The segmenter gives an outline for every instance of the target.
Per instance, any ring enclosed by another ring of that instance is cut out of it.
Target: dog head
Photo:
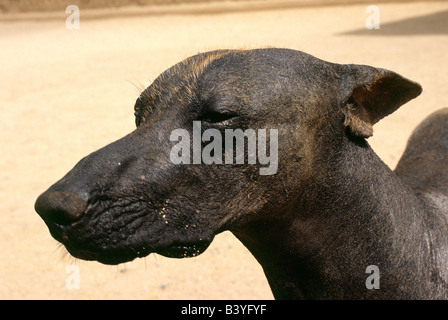
[[[138,98],[135,104],[136,129],[128,135],[83,158],[75,167],[37,199],[35,206],[54,238],[63,244],[74,257],[110,264],[120,263],[155,252],[170,257],[196,256],[206,249],[216,234],[255,219],[263,219],[266,215],[279,216],[299,198],[307,181],[316,173],[313,164],[317,157],[331,157],[322,151],[322,144],[335,144],[338,139],[363,139],[371,135],[373,124],[419,94],[421,89],[418,85],[392,72],[367,66],[335,64],[323,61],[302,52],[284,49],[222,50],[199,54],[182,61],[161,74]]]

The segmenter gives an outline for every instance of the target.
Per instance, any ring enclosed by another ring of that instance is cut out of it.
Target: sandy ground
[[[186,14],[174,12],[120,15],[120,11],[112,10],[113,15],[84,19],[81,11],[80,30],[68,30],[65,26],[66,12],[54,19],[12,20],[0,15],[0,129],[0,299],[273,299],[262,270],[250,253],[229,232],[219,235],[206,252],[197,258],[178,260],[155,255],[117,266],[109,266],[72,259],[50,236],[46,227],[32,208],[36,197],[71,168],[80,158],[134,129],[133,104],[141,88],[146,86],[163,70],[182,59],[198,52],[219,48],[246,48],[275,46],[299,49],[333,62],[367,64],[390,69],[421,83],[424,89],[423,94],[375,126],[374,136],[369,142],[389,166],[394,167],[402,152],[411,130],[429,113],[448,104],[448,24],[448,2],[379,3],[381,30],[366,30],[366,5],[360,5],[258,10],[230,10],[221,14],[211,12],[194,15],[194,7]],[[66,268],[74,264],[79,270],[79,289],[70,289],[66,282],[75,274]]]

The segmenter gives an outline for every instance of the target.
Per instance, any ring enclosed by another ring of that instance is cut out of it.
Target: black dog
[[[137,129],[121,139],[85,157],[64,177],[38,198],[35,206],[54,238],[63,243],[74,257],[110,264],[118,264],[154,252],[171,257],[195,256],[203,252],[218,233],[228,229],[235,234],[262,265],[276,298],[399,299],[448,297],[447,243],[448,183],[448,109],[442,110],[425,121],[415,132],[394,174],[371,149],[365,139],[372,135],[374,124],[420,94],[421,86],[393,72],[362,65],[341,65],[323,61],[302,52],[284,49],[245,50],[223,50],[199,54],[181,62],[161,74],[138,98],[135,107]],[[368,286],[368,267],[373,265],[379,272],[375,289]],[[228,149],[236,139],[237,150]]]

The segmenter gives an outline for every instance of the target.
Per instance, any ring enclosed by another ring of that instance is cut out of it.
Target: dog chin
[[[202,240],[195,243],[174,244],[167,247],[158,249],[154,251],[143,251],[123,252],[115,252],[112,250],[106,253],[102,252],[103,253],[75,249],[65,246],[67,251],[75,258],[88,261],[97,261],[106,265],[116,265],[131,261],[137,258],[141,258],[145,257],[151,253],[156,253],[171,258],[182,258],[195,257],[203,253],[207,249],[211,242]]]
[[[203,253],[207,249],[211,242],[207,241],[200,241],[200,242],[189,244],[173,244],[166,248],[162,249],[156,250],[156,253],[170,258],[180,258],[195,257]]]
[[[134,260],[135,258],[140,257],[133,254],[119,253],[113,254],[115,253],[99,253],[90,251],[82,250],[76,250],[66,247],[66,248],[70,255],[77,259],[89,261],[96,261],[102,264],[109,265],[116,265]]]

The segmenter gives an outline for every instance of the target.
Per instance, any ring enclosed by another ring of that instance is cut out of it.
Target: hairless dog
[[[85,157],[70,171],[37,199],[35,209],[44,220],[54,238],[62,243],[74,257],[109,264],[117,264],[153,253],[179,258],[196,256],[204,251],[219,232],[229,230],[248,248],[262,266],[276,299],[448,299],[448,225],[448,108],[432,115],[415,130],[395,171],[390,170],[372,150],[366,139],[373,134],[373,125],[421,93],[421,86],[391,71],[363,65],[329,63],[302,52],[288,49],[268,48],[251,50],[220,50],[198,54],[184,60],[162,73],[138,98],[135,104],[136,128],[133,132]]]

